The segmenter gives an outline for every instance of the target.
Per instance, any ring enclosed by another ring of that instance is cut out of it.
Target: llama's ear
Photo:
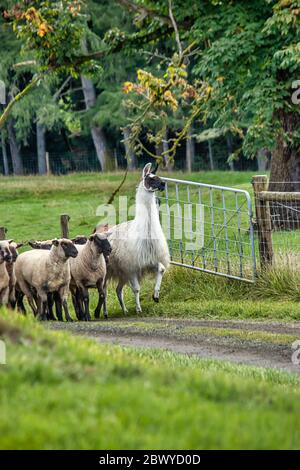
[[[151,163],[147,163],[144,168],[143,171],[142,175],[144,179],[149,173],[150,175],[152,165]]]

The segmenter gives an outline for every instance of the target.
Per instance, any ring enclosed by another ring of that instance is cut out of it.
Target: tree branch
[[[19,101],[33,89],[38,83],[42,76],[40,75],[36,75],[38,76],[34,76],[27,86],[21,91],[12,99],[4,110],[1,116],[0,117],[0,130],[4,125],[7,120],[10,113],[14,105]]]
[[[169,8],[169,14],[172,26],[173,26],[175,34],[175,36],[177,44],[180,57],[181,57],[183,52],[178,29],[177,24],[174,17],[173,12],[172,0],[168,0]]]

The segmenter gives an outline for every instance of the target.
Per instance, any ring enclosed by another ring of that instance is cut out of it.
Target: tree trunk
[[[133,171],[137,169],[137,159],[133,149],[132,148],[129,144],[130,132],[128,127],[123,128],[124,144],[126,153],[127,165],[129,171]]]
[[[43,175],[47,173],[46,152],[46,142],[45,137],[46,131],[45,127],[41,125],[37,122],[36,125],[36,133],[37,145],[38,167],[38,171],[39,175]]]
[[[13,170],[14,175],[23,175],[24,173],[23,164],[21,159],[19,146],[17,142],[14,128],[14,124],[12,119],[9,119],[7,125],[9,139],[9,143],[11,155]]]
[[[195,153],[195,149],[194,140],[192,136],[192,130],[190,127],[187,134],[186,143],[186,170],[189,172],[191,172],[193,168],[194,162]]]
[[[214,163],[213,152],[211,140],[209,138],[208,143],[209,154],[210,170],[213,171],[214,169]]]
[[[257,157],[258,171],[263,172],[265,172],[267,169],[267,151],[264,147],[263,149],[260,149],[257,153]]]
[[[103,172],[114,169],[114,164],[113,157],[109,149],[103,130],[100,126],[92,125],[91,128],[91,134],[96,152],[101,168]],[[89,79],[81,75],[81,79],[86,109],[90,109],[95,106],[96,102],[96,93],[95,88],[93,82]]]
[[[226,140],[228,153],[228,157],[229,159],[233,152],[232,138],[232,135],[228,133],[226,135]],[[234,171],[234,162],[233,160],[229,160],[228,163],[230,170],[230,171]]]
[[[7,153],[6,144],[4,132],[2,129],[1,134],[1,139],[2,155],[3,159],[4,175],[6,176],[10,175],[9,174],[8,158]]]
[[[286,142],[282,133],[277,136],[276,146],[273,152],[271,162],[271,171],[269,187],[269,191],[292,192],[300,192],[300,157],[299,148],[290,142]],[[280,229],[293,230],[300,227],[300,205],[296,202],[289,203],[282,205],[274,203],[270,204],[273,226]],[[281,110],[279,116],[282,128],[284,132],[291,135],[295,130],[299,129],[300,123],[300,118],[296,113],[288,112]]]

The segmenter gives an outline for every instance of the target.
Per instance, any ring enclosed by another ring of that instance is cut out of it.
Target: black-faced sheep
[[[7,305],[9,300],[9,282],[10,278],[6,268],[6,262],[10,263],[12,259],[11,253],[9,247],[9,242],[5,240],[1,240],[0,243],[0,305]]]
[[[70,291],[71,289],[73,303],[78,319],[87,321],[91,319],[89,309],[89,297],[88,288],[97,288],[99,295],[98,304],[95,311],[95,318],[99,318],[102,305],[104,308],[104,315],[107,319],[106,295],[106,291],[104,287],[106,275],[106,262],[111,252],[111,247],[106,235],[97,233],[90,236],[85,245],[76,245],[78,252],[78,258],[70,260],[71,276]]]
[[[50,251],[46,250],[32,250],[21,254],[17,259],[15,266],[15,271],[18,285],[23,294],[25,294],[32,309],[34,314],[37,314],[39,319],[43,320],[47,319],[48,308],[47,297],[49,293],[57,292],[61,303],[64,309],[65,315],[67,321],[72,321],[68,309],[67,302],[67,298],[71,276],[69,259],[74,258],[78,255],[78,251],[72,242],[67,239],[53,239]]]

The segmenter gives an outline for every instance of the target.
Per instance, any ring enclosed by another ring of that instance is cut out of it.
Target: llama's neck
[[[141,184],[140,184],[137,190],[136,199],[136,209],[134,222],[139,232],[140,236],[147,238],[156,238],[157,234],[161,232],[161,227],[160,223],[158,210],[156,202],[155,193],[146,191]]]

